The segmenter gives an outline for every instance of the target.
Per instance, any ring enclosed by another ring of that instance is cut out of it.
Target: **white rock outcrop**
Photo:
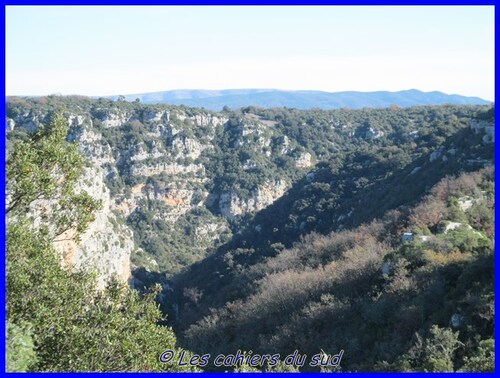
[[[86,169],[78,185],[77,190],[85,191],[95,199],[102,201],[102,209],[96,212],[94,221],[90,223],[86,230],[80,237],[80,242],[70,238],[74,235],[74,230],[70,230],[56,237],[53,244],[56,250],[60,253],[63,265],[72,267],[77,270],[95,271],[97,275],[97,283],[98,289],[102,289],[108,280],[113,276],[117,277],[121,282],[127,283],[130,276],[130,256],[134,248],[133,232],[127,227],[119,222],[116,216],[111,210],[111,200],[109,192],[104,183],[103,171],[95,167]]]
[[[305,152],[301,154],[295,160],[295,164],[297,168],[308,168],[312,166],[312,156],[309,152]]]
[[[219,206],[222,216],[228,219],[232,219],[239,215],[260,210],[268,206],[283,195],[289,187],[288,183],[283,180],[279,180],[271,183],[269,182],[259,187],[246,199],[241,198],[233,191],[222,193],[219,198]]]
[[[124,112],[120,112],[116,113],[110,112],[111,113],[107,113],[102,121],[103,126],[107,128],[115,127],[119,127],[125,123],[129,120],[129,116],[128,114]]]

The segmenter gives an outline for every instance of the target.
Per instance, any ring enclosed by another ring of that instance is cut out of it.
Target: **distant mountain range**
[[[306,90],[293,91],[289,90],[263,89],[229,89],[227,90],[174,90],[158,92],[124,95],[126,101],[133,101],[138,98],[142,103],[152,104],[160,103],[198,107],[202,107],[213,110],[220,110],[225,106],[234,109],[246,106],[273,107],[283,107],[303,109],[317,108],[326,109],[344,108],[345,107],[354,109],[367,107],[374,108],[387,107],[394,104],[403,107],[422,105],[459,104],[475,104],[479,105],[492,103],[491,102],[477,97],[470,97],[453,94],[446,94],[438,91],[424,92],[414,89],[393,92],[385,91],[363,92],[350,91],[336,92],[329,92]],[[120,96],[108,96],[114,100]]]

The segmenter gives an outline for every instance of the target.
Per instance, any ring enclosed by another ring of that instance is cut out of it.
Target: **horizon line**
[[[106,98],[118,96],[129,96],[168,92],[185,91],[207,91],[207,92],[248,90],[257,91],[295,92],[316,92],[332,94],[347,93],[378,93],[382,92],[391,93],[396,93],[414,91],[428,94],[431,93],[439,93],[451,96],[460,96],[474,98],[494,103],[494,100],[472,95],[466,95],[458,93],[449,93],[438,90],[434,90],[426,91],[415,88],[396,90],[386,90],[382,89],[378,90],[348,90],[330,91],[318,89],[293,89],[263,88],[238,87],[240,88],[224,88],[220,89],[206,88],[181,88],[130,93],[120,94],[97,95],[77,94],[79,93],[64,94],[59,92],[37,95],[6,94],[6,97],[23,97],[30,98],[56,96],[66,97],[73,96],[79,96],[91,98]]]

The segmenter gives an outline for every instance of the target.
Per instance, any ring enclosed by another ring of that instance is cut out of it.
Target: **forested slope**
[[[344,349],[341,371],[478,371],[488,371],[493,369],[493,177],[492,168],[472,173],[465,173],[455,178],[445,177],[414,207],[388,211],[382,218],[355,228],[326,235],[309,234],[291,247],[280,251],[273,256],[250,265],[236,266],[234,260],[245,254],[238,250],[226,253],[223,259],[233,276],[218,292],[234,298],[185,329],[182,343],[196,351],[210,350],[214,353],[228,353],[239,348],[257,353],[280,353],[285,356],[297,349],[309,356],[324,351],[335,354]],[[184,307],[179,319],[183,323],[194,310],[208,302],[213,303],[213,294],[202,286],[184,291]],[[412,232],[411,240],[402,241],[404,232]]]

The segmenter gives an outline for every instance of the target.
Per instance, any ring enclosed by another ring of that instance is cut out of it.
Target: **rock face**
[[[96,212],[95,219],[81,236],[79,242],[70,239],[74,231],[70,230],[57,237],[54,242],[54,246],[60,253],[64,265],[80,269],[97,272],[97,285],[99,289],[103,288],[108,280],[113,276],[117,277],[122,282],[127,283],[130,277],[130,256],[134,248],[133,232],[119,221],[116,216],[111,210],[111,200],[109,190],[104,183],[104,177],[102,169],[95,167],[87,168],[79,184],[79,190],[85,191],[95,199],[102,200],[102,209]]]
[[[149,121],[158,122],[165,118],[166,121],[170,120],[169,119],[169,112],[165,111],[157,110],[159,111],[151,110],[144,113],[144,118],[146,122]]]
[[[109,112],[103,117],[102,122],[103,126],[108,128],[121,126],[123,124],[129,120],[129,118],[128,114],[124,112],[114,113],[113,112]]]
[[[152,165],[134,166],[131,171],[132,175],[137,176],[141,176],[148,177],[158,175],[164,173],[168,175],[175,175],[188,174],[192,173],[200,177],[205,175],[204,166],[200,164],[193,164],[185,165],[174,163],[163,163],[159,162]]]
[[[465,212],[471,208],[477,200],[476,200],[473,198],[466,196],[464,197],[460,197],[458,200],[458,205],[461,210]]]
[[[365,133],[365,138],[368,139],[377,139],[383,136],[384,134],[384,132],[379,130],[376,130],[370,127]]]
[[[64,264],[98,272],[100,288],[114,274],[126,282],[129,278],[131,265],[129,260],[142,248],[138,258],[152,269],[166,269],[165,256],[157,257],[159,243],[152,243],[150,249],[136,241],[139,236],[133,234],[137,219],[146,219],[145,223],[158,223],[160,228],[151,230],[151,239],[161,240],[162,252],[172,256],[195,250],[198,255],[184,259],[186,265],[202,257],[206,251],[217,246],[231,236],[230,224],[236,223],[247,214],[261,210],[280,198],[292,184],[292,180],[314,165],[316,157],[295,139],[277,128],[277,123],[249,113],[229,118],[225,114],[181,107],[156,106],[97,100],[89,100],[85,103],[70,104],[64,114],[69,126],[68,140],[77,142],[88,166],[80,188],[103,202],[103,207],[78,243],[67,240],[71,235],[67,235],[56,243]],[[12,113],[6,121],[6,129],[33,131],[47,122],[52,108],[35,102],[31,106]],[[288,173],[279,166],[285,162],[293,172]],[[172,263],[168,269],[180,266]]]
[[[290,186],[284,181],[279,179],[279,181],[267,183],[255,190],[246,200],[239,197],[232,191],[224,193],[220,195],[219,204],[220,211],[223,216],[228,219],[233,219],[239,215],[260,210],[266,207],[282,196],[288,188]]]
[[[184,189],[170,188],[160,189],[152,187],[146,187],[142,190],[148,200],[154,200],[163,202],[166,206],[165,211],[159,216],[163,219],[168,221],[173,224],[180,216],[185,214],[198,207],[202,207],[204,204],[204,200],[208,197],[208,192],[198,189]]]
[[[302,154],[295,160],[295,164],[297,168],[308,168],[312,166],[312,156],[310,153],[306,152]]]
[[[201,154],[201,153],[205,147],[198,142],[196,140],[184,137],[175,137],[172,143],[172,147],[176,153],[176,157],[182,157],[186,158],[197,159]]]
[[[103,143],[101,134],[93,129],[92,121],[87,114],[65,114],[69,128],[68,137],[69,141],[77,141],[80,153],[86,158],[86,166],[82,175],[75,187],[76,192],[85,191],[92,197],[102,203],[102,208],[95,213],[95,220],[89,224],[85,232],[79,236],[79,241],[75,238],[76,230],[72,229],[66,231],[60,235],[53,234],[53,246],[60,254],[62,265],[70,267],[76,270],[84,270],[97,273],[97,289],[103,289],[110,278],[115,277],[124,283],[128,283],[131,274],[130,263],[130,255],[135,248],[132,230],[125,225],[123,219],[119,219],[112,211],[112,202],[110,191],[105,183],[106,169],[103,167],[108,166],[107,171],[117,171],[114,167],[116,163],[109,144]],[[51,201],[40,200],[32,203],[28,216],[33,219],[35,227],[46,224],[49,228],[50,233],[53,229],[44,214],[51,211]],[[16,122],[12,120],[8,124],[31,131],[33,125],[37,126],[48,117],[31,115],[26,119],[19,118]]]
[[[13,119],[7,118],[6,123],[6,128],[9,132],[10,131],[14,130],[15,126],[15,121]]]
[[[494,126],[493,122],[484,120],[476,120],[472,119],[470,123],[471,129],[477,134],[483,134],[483,138],[482,139],[483,143],[493,143],[494,141]]]

